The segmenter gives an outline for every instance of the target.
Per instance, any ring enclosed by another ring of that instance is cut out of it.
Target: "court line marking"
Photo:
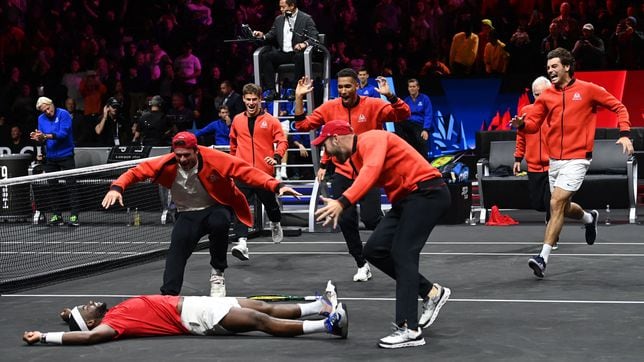
[[[482,303],[551,303],[574,304],[644,304],[644,300],[635,300],[631,301],[623,300],[561,300],[539,299],[493,299],[471,298],[452,298],[447,301],[449,302]],[[139,296],[141,295],[99,294],[0,294],[0,297],[11,297],[15,298],[19,297],[30,298],[119,298],[130,298]],[[389,297],[342,297],[338,300],[355,301],[395,301],[395,298]],[[234,298],[246,298],[238,296]]]
[[[67,251],[61,252],[40,252],[36,251],[24,252],[0,252],[0,255],[141,255],[160,250],[159,248],[151,251],[139,252],[71,252]],[[474,252],[421,252],[420,255],[449,256],[533,256],[535,252],[529,253],[492,253],[484,252],[478,253]],[[344,255],[348,256],[347,251],[328,251],[330,252],[316,251],[309,252],[303,251],[298,252],[284,251],[277,251],[273,252],[263,251],[253,251],[252,255]],[[631,254],[625,253],[557,253],[550,255],[557,256],[572,256],[595,257],[644,257],[643,253],[633,253]],[[195,252],[191,255],[210,255],[210,252]],[[228,252],[229,256],[232,253]]]
[[[106,242],[88,241],[27,241],[23,242],[19,241],[0,241],[0,245],[34,245],[48,244],[46,245],[61,244],[69,245],[76,244],[84,244],[127,245],[169,245],[170,241],[150,242],[140,242],[134,241],[130,242],[124,241]],[[465,241],[461,242],[457,241],[432,241],[425,243],[430,246],[440,244],[451,245],[542,245],[541,241],[525,242],[516,242],[512,241],[506,242],[485,242]],[[289,244],[298,245],[305,245],[309,244],[314,245],[346,245],[345,241],[288,241],[280,243],[283,245]],[[609,246],[624,245],[643,246],[644,243],[638,242],[600,242],[592,246]],[[248,241],[248,245],[270,245],[275,244],[271,241]],[[587,242],[562,242],[558,245],[587,245]]]

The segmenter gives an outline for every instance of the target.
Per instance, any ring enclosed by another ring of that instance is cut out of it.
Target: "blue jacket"
[[[422,125],[424,130],[432,131],[433,125],[433,111],[431,102],[428,96],[422,93],[419,93],[415,101],[412,100],[411,96],[407,96],[404,100],[409,106],[411,111],[411,115],[409,121]]]
[[[51,118],[47,117],[45,113],[41,114],[38,119],[38,129],[45,134],[53,134],[54,138],[50,140],[46,140],[45,146],[46,148],[46,158],[54,160],[69,157],[74,155],[74,144],[72,128],[72,119],[69,113],[65,110],[60,108],[56,108],[54,116]]]
[[[199,137],[203,135],[215,133],[215,145],[229,145],[230,143],[229,137],[230,131],[230,127],[226,125],[225,120],[219,119],[210,123],[203,128],[195,132],[195,136]]]
[[[378,98],[381,98],[381,94],[376,91],[376,87],[370,84],[367,84],[366,86],[362,88],[358,88],[357,91],[358,95],[363,96]]]

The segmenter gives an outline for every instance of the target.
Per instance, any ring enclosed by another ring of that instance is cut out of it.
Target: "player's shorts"
[[[218,324],[228,313],[232,307],[236,307],[241,308],[236,298],[228,297],[185,296],[183,300],[181,318],[182,323],[192,334],[199,335],[212,335],[233,334]]]
[[[574,192],[578,191],[582,184],[586,173],[589,169],[591,160],[585,159],[559,160],[550,159],[549,178],[549,182],[551,193],[555,186],[567,191]]]

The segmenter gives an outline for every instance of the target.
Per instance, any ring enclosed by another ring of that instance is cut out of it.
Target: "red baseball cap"
[[[310,143],[315,146],[319,146],[324,143],[326,139],[335,135],[344,135],[353,134],[354,132],[351,126],[348,122],[340,120],[336,120],[328,122],[324,125],[321,132],[319,136]]]
[[[173,137],[172,142],[172,148],[185,148],[189,149],[191,148],[196,150],[198,143],[196,136],[192,133],[183,131],[178,133]]]

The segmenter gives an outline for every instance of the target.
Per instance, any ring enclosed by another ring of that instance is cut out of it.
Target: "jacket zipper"
[[[564,139],[563,141],[564,133],[564,116],[566,104],[565,99],[565,88],[563,88],[562,91],[562,102],[561,123],[561,134],[560,151],[560,155],[559,159],[563,159],[563,151]]]

